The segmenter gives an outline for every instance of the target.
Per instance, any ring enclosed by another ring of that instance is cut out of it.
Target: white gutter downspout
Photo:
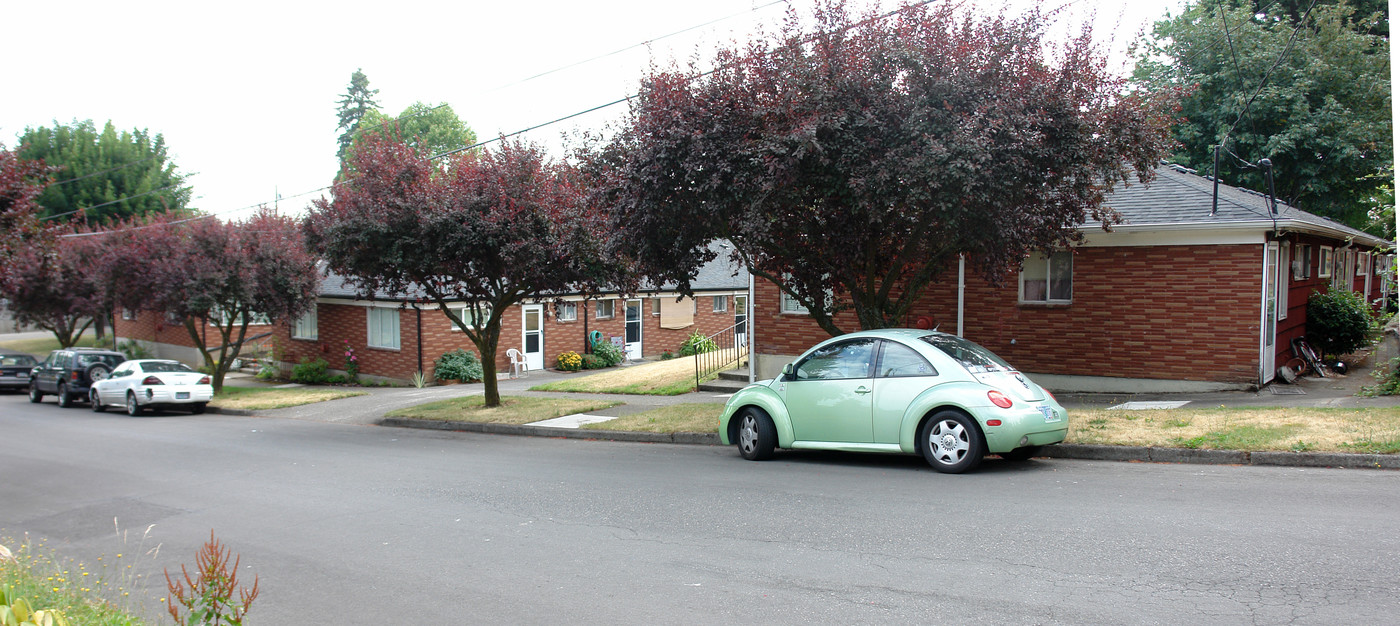
[[[746,332],[749,370],[748,375],[748,382],[752,385],[756,380],[756,354],[755,350],[756,344],[755,321],[754,316],[755,304],[754,306],[755,285],[754,274],[749,274],[748,296],[746,300]]]
[[[957,327],[957,337],[963,337],[964,331],[964,307],[965,285],[965,254],[959,253],[958,283]]]

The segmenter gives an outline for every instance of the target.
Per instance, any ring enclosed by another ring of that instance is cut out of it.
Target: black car
[[[23,390],[29,387],[32,369],[39,363],[35,357],[26,353],[0,350],[0,390]]]
[[[125,355],[116,351],[88,348],[70,348],[52,351],[46,360],[34,368],[29,387],[29,400],[35,403],[41,402],[44,395],[56,395],[59,406],[68,408],[75,401],[86,401],[92,382],[107,378],[116,366],[126,360]]]

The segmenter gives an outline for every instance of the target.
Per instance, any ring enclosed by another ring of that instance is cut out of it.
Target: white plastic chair
[[[528,366],[522,353],[515,348],[507,349],[507,355],[510,361],[510,365],[511,369],[510,378],[514,379],[522,375],[528,376]]]

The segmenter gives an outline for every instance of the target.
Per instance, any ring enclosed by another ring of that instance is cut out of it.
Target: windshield
[[[921,337],[923,341],[935,347],[959,363],[971,373],[1001,372],[1014,371],[1014,368],[990,351],[975,343],[952,335],[935,334]]]
[[[0,365],[9,366],[33,366],[37,364],[37,360],[28,355],[17,355],[11,354],[9,355],[0,355]]]

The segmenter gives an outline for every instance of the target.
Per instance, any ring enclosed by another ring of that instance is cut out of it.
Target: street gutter
[[[1051,458],[1132,462],[1272,466],[1400,470],[1400,455],[1317,452],[1243,451],[1074,444],[1058,444],[1044,447],[1040,456]],[[400,418],[385,418],[378,422],[381,426],[508,435],[611,441],[700,445],[721,445],[718,433],[661,433],[588,429],[568,429],[535,426]]]

